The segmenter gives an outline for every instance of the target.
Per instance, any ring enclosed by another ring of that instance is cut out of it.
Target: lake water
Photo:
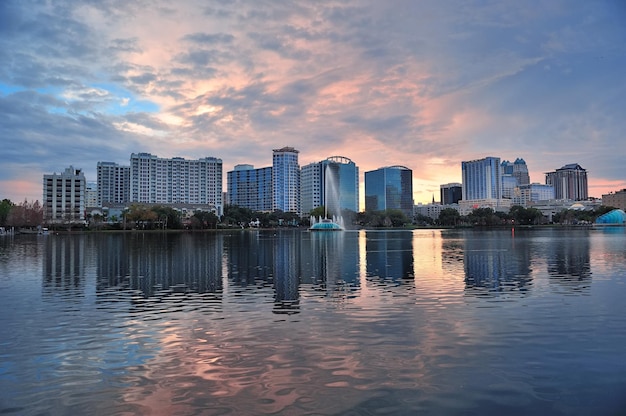
[[[0,237],[0,413],[26,415],[303,415],[614,415],[626,413],[626,232],[624,228],[598,229],[355,231],[316,234],[300,230],[203,233],[127,233]]]

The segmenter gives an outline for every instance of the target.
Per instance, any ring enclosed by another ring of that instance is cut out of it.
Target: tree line
[[[272,212],[261,212],[234,205],[225,205],[223,214],[220,218],[213,212],[197,211],[185,216],[178,210],[163,205],[150,206],[134,204],[122,212],[121,218],[115,217],[107,218],[98,214],[88,216],[85,227],[96,229],[106,228],[131,229],[202,229],[258,227],[263,228],[310,226],[310,217],[325,217],[325,210],[323,206],[315,208],[309,216],[301,217],[292,212],[284,212],[279,210]],[[390,210],[370,212],[355,212],[344,209],[342,216],[345,224],[360,227],[387,228],[411,226],[441,226],[445,227],[466,226],[537,225],[547,222],[540,210],[530,207],[514,206],[507,212],[494,211],[490,208],[476,208],[470,214],[463,216],[454,208],[444,208],[436,219],[418,214],[411,218],[400,210]],[[8,199],[0,201],[0,227],[34,228],[43,224],[43,208],[39,201],[24,201],[16,205]],[[593,223],[597,217],[615,208],[607,206],[601,206],[591,210],[563,210],[553,216],[552,224],[580,224]]]

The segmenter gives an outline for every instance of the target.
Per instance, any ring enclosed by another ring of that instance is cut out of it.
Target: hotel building
[[[554,187],[554,194],[555,199],[566,199],[578,201],[588,199],[588,191],[587,172],[579,165],[575,163],[566,165],[555,171],[546,173],[546,184]]]
[[[130,201],[135,202],[153,204],[200,204],[213,206],[217,215],[221,216],[223,212],[222,171],[222,159],[208,157],[196,160],[188,160],[178,157],[167,159],[158,157],[149,153],[132,153],[130,160]]]

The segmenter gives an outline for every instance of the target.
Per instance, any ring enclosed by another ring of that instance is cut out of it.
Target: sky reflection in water
[[[5,238],[0,241],[0,294],[3,298],[2,363],[0,370],[0,411],[10,414],[302,414],[468,414],[606,414],[623,408],[626,389],[626,307],[623,302],[626,271],[626,236],[623,230],[473,230],[367,231],[319,234],[295,230],[280,232],[257,231],[210,234],[111,234]]]

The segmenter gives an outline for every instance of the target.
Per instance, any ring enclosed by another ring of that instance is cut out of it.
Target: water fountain
[[[324,203],[325,207],[325,213],[324,218],[318,217],[317,219],[313,216],[310,217],[310,221],[311,225],[309,229],[311,231],[340,231],[344,230],[344,225],[343,218],[339,215],[333,214],[332,219],[328,219],[328,207],[332,200],[334,209],[338,212],[340,207],[339,200],[339,191],[334,173],[328,164],[325,166],[324,185],[324,191],[325,199]]]

